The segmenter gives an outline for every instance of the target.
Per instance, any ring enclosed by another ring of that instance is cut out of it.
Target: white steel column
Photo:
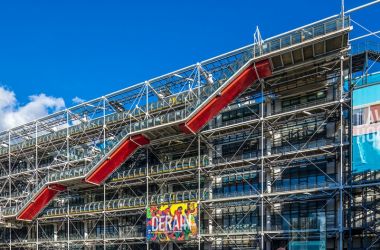
[[[198,149],[198,163],[197,161],[198,169],[198,197],[197,201],[198,207],[198,250],[201,250],[201,231],[200,233],[201,225],[201,158],[200,139],[200,134],[198,134],[197,137],[198,137],[198,141],[197,145]]]
[[[149,150],[147,146],[146,148],[146,209],[145,211],[146,215],[149,208],[149,163],[148,159],[149,155]],[[149,240],[148,242],[147,237],[145,237],[146,241],[146,249],[149,250]]]
[[[53,226],[54,241],[57,241],[58,239],[58,227],[57,223],[54,223]]]
[[[70,157],[69,152],[69,137],[70,139],[69,130],[69,112],[70,111],[66,110],[66,125],[67,123],[66,130],[66,151],[67,149],[66,156],[66,163],[67,163],[66,167],[70,166],[69,165],[69,161]],[[70,220],[69,213],[70,207],[69,202],[70,204],[69,192],[67,192],[67,231],[67,249],[70,249]]]
[[[34,187],[35,189],[39,183],[39,179],[38,162],[38,142],[37,138],[38,134],[38,121],[36,121],[35,124],[35,169],[36,173],[35,171],[36,177],[36,183]]]
[[[106,191],[105,182],[103,185],[103,248],[106,249],[106,230],[105,232],[106,226],[106,214],[105,210],[106,200]],[[104,96],[102,97],[103,103],[103,143],[103,152],[106,153],[106,122],[105,117],[106,113],[105,104],[106,100]]]
[[[106,227],[106,209],[105,211],[106,205],[106,187],[104,183],[103,186],[103,248],[106,249],[106,229],[105,231]]]
[[[39,222],[40,221],[36,220],[36,249],[38,250],[39,248]]]
[[[67,203],[67,216],[66,214],[67,218],[67,249],[70,249],[70,241],[69,243],[70,239],[70,219],[69,212],[70,208],[69,199],[69,191],[67,195],[68,196]]]
[[[264,127],[264,81],[260,79],[261,91],[261,106],[260,104],[261,110],[260,118],[261,122],[261,172],[261,179],[260,177],[261,185],[261,191],[260,195],[261,203],[261,207],[260,211],[261,215],[261,250],[264,250],[264,245],[265,247],[264,240],[264,212],[265,214],[264,207],[264,177]]]
[[[343,0],[341,0],[341,11],[342,25],[342,30],[344,27],[344,22],[345,14],[344,16],[345,12],[345,1]]]
[[[107,129],[105,117],[106,115],[106,100],[104,96],[103,98],[103,150],[105,153],[106,145],[106,129]]]
[[[349,135],[347,139],[348,139],[350,147],[349,149],[348,166],[347,170],[349,174],[348,177],[349,183],[346,183],[351,186],[349,199],[348,206],[353,208],[354,204],[354,200],[352,196],[351,189],[352,191],[352,175],[353,171],[352,167],[353,157],[353,142],[352,138],[353,128],[353,111],[353,89],[351,88],[352,80],[352,56],[349,56],[349,66],[348,81],[349,91],[350,91],[348,96],[350,99],[350,105],[349,124],[348,129],[349,127],[349,132],[348,130]],[[351,210],[349,210],[348,217],[349,223],[348,227],[350,228],[349,233],[347,244],[347,249],[352,249],[353,242],[352,237],[352,230],[351,230],[353,222],[352,219],[353,219],[352,214],[353,214]]]
[[[11,193],[12,189],[11,170],[11,150],[10,152],[11,144],[10,136],[11,134],[11,130],[9,130],[8,133],[8,175],[9,193],[9,199],[8,203],[10,208],[12,205],[12,197]],[[12,234],[12,230],[13,229],[9,228],[9,249],[12,249],[12,237],[11,239]]]
[[[69,137],[70,139],[69,130],[69,112],[70,111],[66,110],[66,151],[67,149],[66,156],[66,160],[67,164],[66,167],[70,166],[69,165],[69,161],[70,157],[69,152]]]
[[[145,81],[146,95],[146,118],[150,117],[149,116],[149,82],[147,81]]]
[[[343,128],[344,124],[343,123],[343,110],[344,100],[343,96],[344,92],[344,56],[342,55],[340,59],[340,152],[339,181],[339,250],[343,250],[343,231],[344,227],[343,214],[343,163],[344,165],[343,158],[343,133],[344,135]]]
[[[201,84],[201,64],[199,63],[197,63],[197,106],[200,105],[201,101],[200,99],[201,97],[201,89],[200,91]]]

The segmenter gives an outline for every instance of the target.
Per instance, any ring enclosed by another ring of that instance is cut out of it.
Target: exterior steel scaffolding
[[[352,55],[349,34],[352,29],[348,15],[337,15],[263,41],[258,33],[253,44],[127,88],[0,133],[0,248],[5,249],[279,249],[360,249],[368,247],[379,248],[376,199],[377,183],[354,182],[358,177],[351,173],[351,75],[362,70],[365,61],[358,54]],[[187,213],[195,213],[195,237],[168,240],[149,238],[147,234],[147,215],[151,208],[185,203]],[[360,205],[373,208],[373,213],[360,209]],[[369,194],[374,199],[358,199]]]

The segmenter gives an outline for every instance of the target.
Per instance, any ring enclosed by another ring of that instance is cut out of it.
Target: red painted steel
[[[243,92],[253,83],[260,78],[264,78],[270,76],[272,72],[269,60],[262,60],[264,61],[257,62],[246,69],[233,80],[216,96],[207,103],[200,111],[187,121],[183,124],[179,125],[181,130],[186,133],[196,133],[224,108],[235,99]]]
[[[110,175],[130,156],[137,150],[140,146],[145,145],[150,143],[149,139],[144,136],[140,134],[129,138],[110,155],[109,158],[99,165],[96,170],[91,173],[90,175],[85,178],[85,182],[97,185],[101,184],[106,178]]]
[[[30,221],[34,219],[50,202],[59,192],[66,190],[66,187],[62,185],[58,184],[52,184],[45,187],[44,187],[42,191],[38,193],[38,194],[20,214],[17,218],[17,220],[21,220]]]

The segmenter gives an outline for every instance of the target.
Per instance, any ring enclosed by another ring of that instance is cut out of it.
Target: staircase
[[[134,153],[139,147],[144,145],[149,144],[149,139],[142,135],[137,135],[131,137],[118,145],[107,158],[100,164],[96,167],[92,168],[87,174],[85,178],[85,182],[90,183],[95,185],[99,185],[109,177],[122,163],[126,161],[128,157]]]
[[[56,184],[50,184],[52,185],[47,185],[38,192],[36,193],[37,195],[33,199],[28,202],[25,203],[25,208],[21,210],[21,208],[19,214],[17,217],[18,220],[21,220],[30,221],[38,215],[50,202],[59,192],[66,190],[66,187],[62,185]]]

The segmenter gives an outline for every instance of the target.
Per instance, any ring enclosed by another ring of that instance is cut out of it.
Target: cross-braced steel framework
[[[349,17],[341,14],[262,41],[258,31],[254,44],[144,82],[4,132],[0,134],[1,238],[0,248],[19,249],[274,249],[280,248],[297,249],[318,245],[326,249],[354,248],[354,238],[360,235],[353,229],[350,208],[354,202],[350,158],[350,135],[351,87],[346,88],[351,82],[352,60],[348,35],[351,30]],[[197,204],[197,237],[187,240],[157,241],[146,239],[146,211],[152,206],[191,202]],[[377,228],[369,236],[376,244]]]

